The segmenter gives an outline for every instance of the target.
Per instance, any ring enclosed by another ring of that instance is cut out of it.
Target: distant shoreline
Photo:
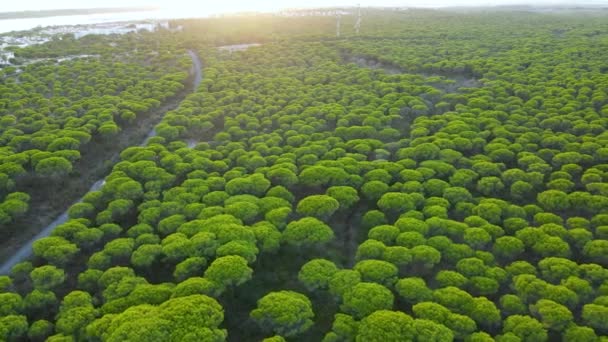
[[[100,8],[78,9],[64,9],[50,10],[30,11],[0,12],[0,20],[19,19],[36,18],[40,18],[60,16],[89,15],[93,14],[114,13],[137,12],[159,10],[155,7],[129,7],[125,8]]]
[[[380,5],[372,6],[362,6],[366,8],[424,9],[453,11],[512,11],[516,10],[533,12],[552,11],[593,10],[608,10],[608,4],[592,1],[587,1],[583,3],[576,3],[536,4],[522,3],[486,5],[473,5],[431,6],[410,6],[406,5],[398,6],[384,6]],[[141,12],[152,12],[161,10],[161,7],[147,6],[139,7],[119,7],[97,8],[65,9],[36,10],[0,12],[0,20],[30,19],[54,17],[120,13]],[[333,9],[346,8],[343,6],[329,6],[318,8],[297,7],[280,9],[278,12],[287,11],[300,11],[324,9],[328,10]],[[238,13],[230,13],[234,15]]]

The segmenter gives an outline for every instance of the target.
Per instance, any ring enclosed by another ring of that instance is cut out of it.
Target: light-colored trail
[[[19,248],[12,256],[2,263],[0,267],[0,275],[8,274],[17,263],[24,261],[32,255],[32,247],[34,242],[42,238],[49,236],[56,227],[64,223],[68,220],[68,208],[62,214]],[[199,58],[195,52],[188,50],[188,54],[192,60],[193,90],[194,92],[202,80],[202,64]],[[99,190],[105,183],[105,177],[93,183],[88,192]],[[155,129],[153,128],[142,143],[144,146],[150,138],[156,135]],[[82,197],[75,202],[73,204],[81,202]]]

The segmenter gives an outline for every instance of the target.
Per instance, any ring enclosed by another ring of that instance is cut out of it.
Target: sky
[[[216,1],[202,0],[51,0],[30,0],[8,1],[2,0],[0,4],[0,12],[32,10],[115,7],[148,6],[158,7],[169,10],[174,10],[178,7],[182,9],[191,9],[197,12],[207,12],[211,13],[224,12],[261,11],[270,11],[287,8],[293,8],[339,6],[355,6],[359,3],[363,6],[403,6],[426,7],[463,6],[490,6],[514,4],[537,4],[544,5],[567,4],[608,4],[608,0],[535,0],[531,1],[521,0],[349,0],[284,0],[280,1],[274,0],[220,0]]]

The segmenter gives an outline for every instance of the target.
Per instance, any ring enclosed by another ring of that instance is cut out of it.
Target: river
[[[280,3],[241,2],[237,7],[233,3],[227,2],[202,2],[196,3],[189,0],[172,0],[171,3],[156,9],[141,11],[105,13],[100,13],[81,15],[58,16],[35,18],[6,19],[0,20],[0,34],[13,31],[22,31],[29,30],[39,27],[61,26],[88,25],[122,22],[133,22],[149,20],[156,21],[164,21],[173,19],[192,18],[201,18],[247,12],[270,13],[279,11],[286,6]]]
[[[8,274],[14,265],[27,259],[32,255],[32,247],[34,242],[42,238],[49,236],[58,225],[65,223],[68,219],[68,210],[67,210],[57,217],[54,221],[44,228],[35,236],[28,241],[22,246],[8,259],[0,265],[0,275],[4,274]],[[199,58],[194,51],[189,50],[188,53],[192,60],[193,84],[193,92],[198,87],[202,80],[202,64]],[[105,177],[93,183],[88,192],[99,190],[105,183]],[[145,145],[150,138],[156,135],[155,129],[153,127],[141,145]],[[74,203],[74,204],[82,201],[82,197]]]
[[[148,20],[152,20],[156,21],[170,19],[205,17],[216,14],[211,12],[196,12],[180,10],[150,10],[148,11],[120,12],[116,13],[101,13],[82,15],[58,16],[35,18],[6,19],[0,20],[0,34],[13,31],[23,31],[33,29],[39,27],[62,26],[89,25],[120,22],[132,22]]]

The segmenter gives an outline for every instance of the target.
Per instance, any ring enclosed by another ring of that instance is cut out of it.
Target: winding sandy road
[[[68,219],[68,212],[67,209],[61,214],[55,220],[45,227],[37,234],[20,247],[12,256],[2,263],[0,267],[0,275],[8,274],[14,265],[25,260],[31,256],[33,243],[41,238],[49,236],[54,229],[59,225],[65,223]],[[191,50],[187,50],[192,62],[191,74],[193,77],[193,92],[198,87],[202,80],[202,63],[196,53]],[[105,183],[105,177],[95,182],[90,188],[88,192],[99,190]],[[141,145],[145,145],[151,137],[157,136],[154,128],[152,128]],[[73,204],[81,202],[82,197],[75,202]]]

